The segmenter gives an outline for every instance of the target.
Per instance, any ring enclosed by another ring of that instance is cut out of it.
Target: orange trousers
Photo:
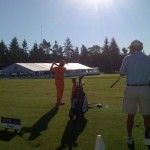
[[[57,103],[61,103],[62,101],[63,94],[64,90],[64,81],[62,80],[55,80],[56,89],[57,93],[56,91],[57,97]]]

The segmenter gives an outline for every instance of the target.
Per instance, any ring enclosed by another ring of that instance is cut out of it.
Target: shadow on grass
[[[48,113],[44,114],[32,127],[23,127],[20,132],[19,135],[21,136],[25,133],[31,133],[28,139],[29,140],[33,140],[37,138],[37,137],[41,135],[41,131],[43,131],[47,129],[48,128],[48,124],[53,117],[57,114],[59,108],[55,106],[55,107],[51,109]]]
[[[78,145],[77,141],[78,137],[83,131],[86,126],[87,122],[87,119],[83,118],[84,119],[80,119],[70,120],[68,121],[64,132],[61,140],[61,145],[55,150],[65,150],[63,149],[68,148],[68,150],[72,150],[73,147],[77,147]]]
[[[17,134],[16,132],[7,131],[3,130],[1,130],[0,133],[0,140],[3,141],[9,142],[10,140],[14,138]]]

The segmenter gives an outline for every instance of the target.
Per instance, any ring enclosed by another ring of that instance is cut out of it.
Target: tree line
[[[87,48],[85,45],[82,45],[80,49],[76,46],[73,46],[71,41],[69,37],[67,37],[63,45],[58,45],[57,41],[56,40],[54,45],[53,45],[45,39],[39,44],[35,42],[30,50],[28,49],[28,45],[26,40],[24,39],[20,47],[17,37],[13,37],[11,41],[8,47],[2,39],[0,42],[0,69],[4,68],[5,67],[14,63],[51,63],[54,61],[58,62],[62,59],[69,63],[69,62],[80,63],[86,65],[90,67],[99,67],[101,72],[108,73],[114,73],[118,71],[120,67],[122,60],[128,53],[127,49],[125,48],[120,49],[117,44],[115,38],[112,38],[110,42],[109,41],[107,37],[104,39],[104,43],[103,46],[95,45],[92,46]]]

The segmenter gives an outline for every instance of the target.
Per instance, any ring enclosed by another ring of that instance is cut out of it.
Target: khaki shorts
[[[122,112],[129,114],[137,114],[135,113],[139,112],[143,115],[150,115],[150,86],[127,86],[125,89],[123,103],[122,108]]]

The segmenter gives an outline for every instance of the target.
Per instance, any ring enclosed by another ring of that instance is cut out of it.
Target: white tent
[[[14,64],[13,64],[3,69],[2,70],[3,73],[12,73],[23,72],[21,73],[28,72],[40,72],[49,71],[52,64],[53,63],[16,63]],[[65,64],[66,70],[70,71],[73,70],[71,71],[76,70],[92,70],[94,69],[87,66],[77,63],[67,63],[69,64]]]

